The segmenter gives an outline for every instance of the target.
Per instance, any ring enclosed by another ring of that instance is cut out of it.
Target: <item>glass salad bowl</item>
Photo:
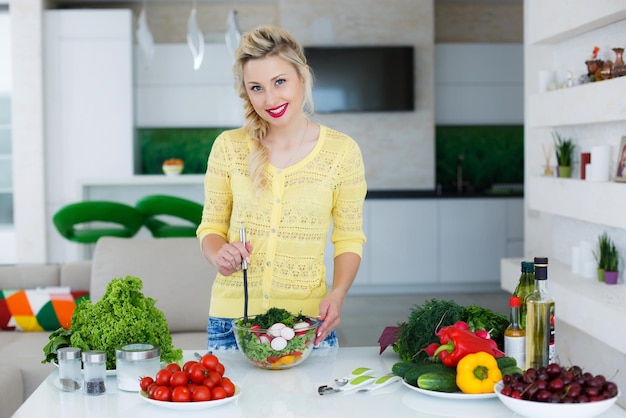
[[[303,316],[295,316],[291,321],[277,322],[263,328],[255,321],[255,317],[249,317],[247,324],[242,318],[234,319],[232,323],[238,349],[251,364],[264,369],[278,370],[291,368],[305,361],[312,351],[318,322],[315,318]]]

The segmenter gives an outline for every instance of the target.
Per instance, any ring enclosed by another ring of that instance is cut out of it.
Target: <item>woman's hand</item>
[[[216,267],[221,275],[228,276],[241,269],[242,263],[244,259],[248,262],[253,248],[249,240],[245,243],[239,242],[227,243],[224,238],[215,234],[209,234],[202,240],[202,250],[205,257],[212,265]]]
[[[241,242],[225,243],[218,251],[215,257],[215,265],[221,275],[230,276],[235,272],[241,270],[242,266],[243,260],[249,261],[249,257],[252,250],[251,244],[248,240],[245,244]]]
[[[343,304],[343,297],[338,297],[338,295],[331,292],[320,302],[318,320],[323,321],[322,325],[318,328],[316,337],[314,343],[315,347],[319,344],[329,335],[331,331],[339,325],[341,309]]]

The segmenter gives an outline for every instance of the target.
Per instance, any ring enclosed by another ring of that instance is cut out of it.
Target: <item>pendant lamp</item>
[[[194,0],[189,18],[188,17],[187,34],[187,43],[191,51],[193,58],[193,64],[194,70],[198,70],[202,64],[204,55],[204,37],[198,26],[197,20],[196,1]]]
[[[226,30],[225,39],[227,47],[232,56],[234,56],[236,50],[241,40],[241,33],[238,26],[237,17],[237,11],[233,8],[228,15],[226,25]]]
[[[144,55],[148,66],[150,65],[154,56],[155,49],[153,37],[147,23],[146,0],[144,0],[142,9],[138,18],[136,33],[137,40],[140,48]]]

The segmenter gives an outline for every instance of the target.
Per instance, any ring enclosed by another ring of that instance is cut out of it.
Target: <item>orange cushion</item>
[[[61,327],[69,329],[73,312],[76,306],[82,299],[89,298],[88,291],[78,291],[72,292],[65,288],[41,288],[26,290],[22,289],[12,290],[0,290],[0,329],[5,330],[34,331],[53,331]]]

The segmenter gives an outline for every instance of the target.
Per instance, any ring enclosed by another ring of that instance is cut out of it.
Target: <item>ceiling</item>
[[[145,2],[148,4],[190,4],[194,1],[198,3],[233,3],[234,5],[248,3],[273,3],[278,0],[51,0],[51,2],[61,6],[83,5],[83,6],[92,4],[95,5],[122,3],[128,4],[133,3],[141,4]],[[475,3],[514,4],[523,4],[523,0],[433,0],[437,3]],[[4,1],[0,0],[0,4]]]

